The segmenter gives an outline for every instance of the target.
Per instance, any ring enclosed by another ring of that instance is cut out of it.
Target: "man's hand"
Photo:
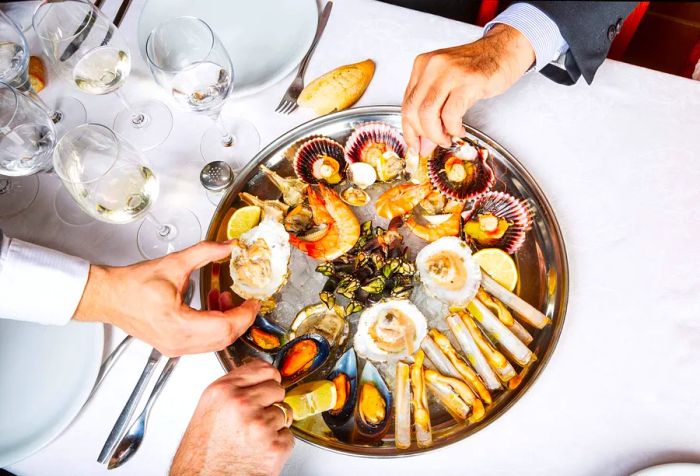
[[[188,285],[190,273],[212,261],[223,259],[230,255],[230,246],[225,243],[203,242],[190,248],[158,259],[124,267],[91,266],[87,285],[79,305],[73,318],[82,321],[99,321],[116,325],[128,333],[152,345],[168,356],[221,350],[238,338],[252,323],[259,309],[258,301],[247,301],[239,307],[223,311],[197,311],[183,302],[183,295]]]
[[[451,143],[451,136],[463,136],[462,118],[465,113],[476,101],[503,93],[509,88],[528,70],[535,60],[534,50],[527,39],[517,30],[507,25],[498,24],[491,29],[486,36],[472,43],[422,54],[416,58],[402,104],[402,122],[404,137],[409,147],[424,156],[430,154],[437,144],[448,148]]]
[[[294,445],[292,433],[285,425],[285,414],[272,404],[283,400],[286,391],[280,386],[280,374],[274,367],[260,360],[255,360],[235,369],[210,385],[203,394],[177,451],[170,470],[170,476],[220,475],[251,476],[267,476],[279,474]]]

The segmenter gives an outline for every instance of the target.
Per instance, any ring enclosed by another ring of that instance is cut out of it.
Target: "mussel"
[[[272,354],[277,352],[286,342],[286,330],[280,326],[275,322],[262,315],[258,315],[253,323],[243,336],[243,342],[249,345],[258,351]]]
[[[436,188],[446,196],[458,200],[466,200],[477,196],[491,189],[495,183],[495,173],[487,161],[489,154],[487,150],[460,140],[458,144],[448,149],[438,147],[428,162],[428,170],[431,182]]]
[[[353,427],[353,423],[352,419],[357,398],[357,359],[353,348],[350,348],[342,355],[326,378],[334,383],[336,387],[336,406],[332,409],[323,413],[322,416],[325,422],[337,438],[348,442],[352,434]]]
[[[296,316],[290,328],[290,332],[289,337],[292,339],[299,335],[309,334],[313,333],[323,336],[333,348],[341,347],[347,338],[349,331],[349,327],[348,323],[344,317],[344,312],[342,307],[336,304],[329,306],[322,302],[304,307]]]
[[[280,371],[282,386],[286,388],[313,374],[325,364],[329,357],[331,350],[331,346],[326,338],[317,334],[307,334],[296,338],[285,344],[276,355],[273,365]]]
[[[357,441],[375,441],[381,439],[388,430],[392,420],[391,416],[393,405],[392,396],[385,382],[376,368],[371,362],[366,362],[359,380],[357,401],[355,407],[354,416]]]
[[[466,214],[464,229],[465,234],[477,248],[488,247],[498,247],[510,254],[517,252],[525,242],[526,234],[532,227],[532,210],[527,202],[522,201],[504,192],[488,192],[477,198],[475,204]]]

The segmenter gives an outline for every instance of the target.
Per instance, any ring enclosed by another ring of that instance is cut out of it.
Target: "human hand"
[[[218,475],[253,476],[266,476],[279,474],[294,445],[292,433],[286,426],[285,414],[272,404],[283,400],[285,392],[280,384],[281,378],[279,372],[269,364],[260,360],[255,360],[233,370],[213,383],[204,391],[175,456],[170,471],[170,476]]]
[[[212,261],[223,259],[230,255],[230,245],[226,243],[203,242],[184,250],[170,254],[162,258],[122,267],[91,266],[87,285],[73,319],[83,321],[99,321],[116,325],[128,333],[150,344],[168,356],[221,350],[238,338],[252,323],[259,309],[258,301],[247,301],[237,308],[222,310],[197,311],[183,302],[183,295],[188,285],[190,273]]]
[[[465,132],[462,125],[462,116],[478,100],[495,96],[506,91],[531,67],[535,60],[535,53],[529,41],[516,29],[504,24],[497,24],[482,38],[472,43],[421,54],[416,58],[402,104],[402,126],[405,139],[409,148],[423,156],[429,155],[437,144],[449,148],[452,136],[463,136]]]

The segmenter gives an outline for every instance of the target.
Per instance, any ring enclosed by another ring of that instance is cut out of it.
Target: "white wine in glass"
[[[75,84],[82,90],[90,94],[101,95],[115,91],[121,87],[130,73],[131,65],[129,53],[119,48],[107,47],[99,47],[84,55],[75,65],[72,73]]]
[[[85,124],[68,132],[56,145],[53,156],[54,168],[72,197],[86,213],[103,222],[122,224],[145,218],[139,229],[137,237],[138,249],[145,258],[152,259],[179,250],[197,243],[201,237],[201,227],[197,218],[191,211],[184,209],[160,210],[155,217],[150,211],[159,194],[159,183],[145,157],[131,144],[108,128],[98,124]]]

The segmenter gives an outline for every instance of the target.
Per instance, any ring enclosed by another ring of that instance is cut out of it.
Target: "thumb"
[[[228,257],[231,253],[231,246],[228,242],[221,243],[210,241],[204,241],[172,255],[170,255],[180,260],[185,267],[190,270],[197,269],[213,261],[217,261]]]
[[[420,137],[420,156],[425,157],[430,156],[437,146],[436,144],[429,139],[424,137]]]

